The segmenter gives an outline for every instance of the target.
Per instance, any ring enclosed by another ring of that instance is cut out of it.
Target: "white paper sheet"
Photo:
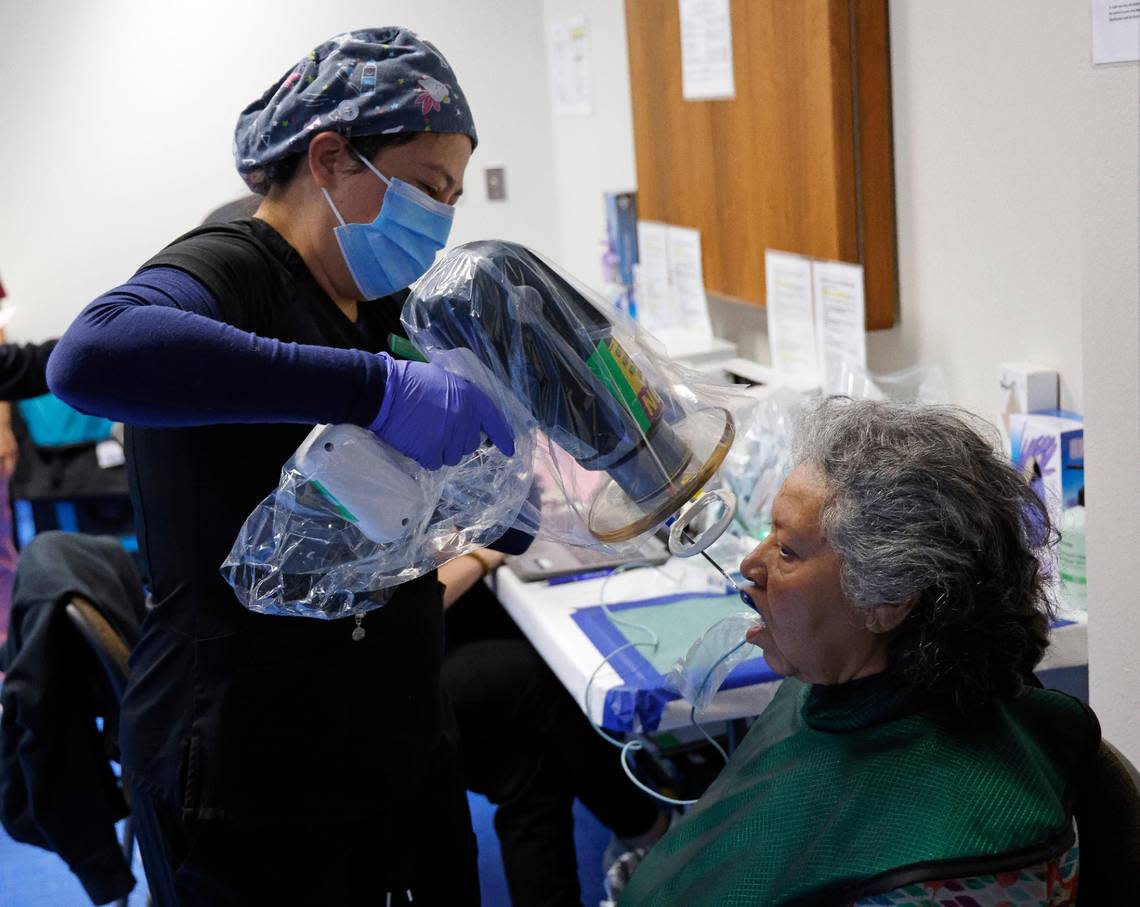
[[[583,15],[552,22],[548,28],[548,53],[549,75],[553,107],[555,115],[587,116],[593,113],[592,69],[590,57],[588,21]]]
[[[681,43],[683,99],[691,100],[732,99],[735,95],[733,65],[732,30],[728,0],[679,0]]]
[[[1092,55],[1094,64],[1140,61],[1140,0],[1090,0],[1092,20]]]
[[[700,232],[695,229],[669,225],[666,234],[669,280],[676,309],[675,314],[679,321],[678,326],[705,337],[712,337],[712,330],[703,276]]]
[[[667,238],[668,228],[666,224],[649,221],[638,221],[637,227],[638,241],[637,292],[636,300],[638,321],[648,330],[652,331],[672,326],[676,321],[669,276],[668,245]]]
[[[794,385],[808,387],[818,384],[818,361],[814,320],[811,260],[801,256],[769,249],[765,251],[765,271],[768,332],[772,366],[785,379]]]
[[[815,261],[812,266],[813,292],[820,380],[826,393],[839,392],[839,379],[843,363],[847,361],[862,369],[866,369],[866,348],[864,278],[862,266],[847,263]]]

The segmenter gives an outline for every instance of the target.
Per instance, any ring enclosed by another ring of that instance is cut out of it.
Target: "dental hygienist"
[[[303,58],[239,115],[234,142],[237,170],[263,201],[253,218],[197,229],[169,244],[121,286],[91,302],[61,340],[48,365],[51,389],[74,407],[128,423],[126,445],[140,544],[154,601],[131,659],[131,677],[122,708],[122,756],[148,883],[158,905],[336,904],[478,904],[475,842],[457,761],[453,717],[440,691],[442,606],[434,572],[402,586],[387,605],[368,614],[356,635],[352,623],[266,616],[243,610],[218,571],[248,513],[277,485],[279,470],[315,423],[357,423],[429,469],[456,462],[486,435],[508,455],[513,453],[512,432],[476,386],[429,365],[395,359],[385,350],[388,332],[399,332],[400,292],[425,272],[446,240],[476,137],[472,114],[451,67],[437,49],[406,29],[391,27],[339,34]]]

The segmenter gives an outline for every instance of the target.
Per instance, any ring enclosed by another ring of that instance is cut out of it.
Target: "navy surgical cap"
[[[311,136],[320,131],[333,130],[348,136],[426,132],[459,133],[469,136],[474,147],[477,137],[470,110],[450,65],[436,48],[404,27],[388,27],[345,32],[323,43],[295,65],[239,116],[234,139],[234,154],[238,172],[253,191],[263,193],[269,188],[264,168],[274,162],[307,149]]]

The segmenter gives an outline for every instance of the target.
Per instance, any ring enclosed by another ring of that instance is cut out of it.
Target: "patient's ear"
[[[877,605],[865,610],[866,616],[866,627],[870,632],[878,634],[889,634],[899,627],[920,599],[919,593],[915,593],[905,601],[897,604],[889,604]]]

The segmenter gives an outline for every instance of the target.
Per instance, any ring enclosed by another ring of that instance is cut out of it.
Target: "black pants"
[[[623,838],[644,833],[653,825],[658,813],[655,802],[632,786],[621,768],[618,749],[605,743],[592,728],[576,703],[484,585],[478,584],[449,610],[446,624],[447,644],[442,673],[444,689],[453,703],[459,728],[466,787],[487,796],[498,808],[494,818],[513,907],[568,907],[581,904],[573,832],[572,804],[576,796],[606,826]]]
[[[480,904],[474,842],[464,791],[460,788],[423,807],[438,832],[416,848],[418,866],[393,866],[388,846],[376,840],[376,825],[365,820],[309,822],[294,819],[258,829],[240,828],[222,821],[185,824],[145,788],[130,785],[130,806],[149,888],[155,907],[280,907],[326,905],[345,907],[410,904],[455,907]]]

